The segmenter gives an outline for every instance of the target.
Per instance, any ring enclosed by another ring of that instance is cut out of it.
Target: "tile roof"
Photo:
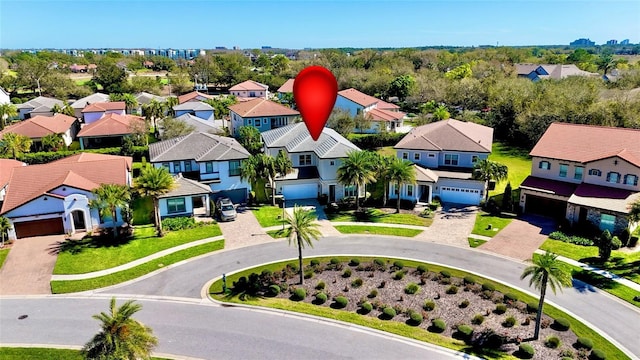
[[[150,162],[165,162],[190,159],[200,162],[205,161],[220,161],[245,159],[249,157],[250,153],[239,144],[235,139],[202,132],[193,132],[193,133],[175,138],[154,143],[149,145]]]
[[[77,120],[77,118],[62,114],[56,114],[53,116],[45,116],[39,115],[6,127],[4,130],[0,131],[0,138],[6,133],[14,133],[23,135],[33,139],[41,138],[47,135],[63,133],[67,131]]]
[[[239,103],[229,106],[229,110],[244,118],[278,116],[290,116],[299,115],[299,112],[283,105],[261,98],[257,98],[249,101]]]
[[[529,176],[521,183],[520,188],[532,190],[560,196],[565,197],[571,196],[574,192],[577,186],[577,184],[570,183],[562,181],[548,179],[531,176]]]
[[[515,64],[517,74],[521,76],[526,76],[540,68],[544,69],[544,73],[538,73],[538,77],[543,78],[562,79],[571,76],[599,76],[599,74],[581,70],[574,64]]]
[[[375,104],[383,100],[381,100],[369,95],[363,93],[353,88],[349,88],[338,92],[338,95],[350,100],[355,103],[365,107]]]
[[[127,171],[132,171],[132,157],[124,156],[113,155],[83,152],[78,154],[59,159],[53,162],[60,163],[79,163],[100,161],[115,160],[122,161]]]
[[[4,187],[8,182],[11,175],[12,169],[16,167],[26,166],[26,164],[22,162],[16,160],[10,159],[0,159],[0,189]]]
[[[82,113],[91,112],[103,112],[111,110],[126,110],[126,105],[124,101],[117,101],[115,102],[102,102],[92,103],[86,106],[82,111]]]
[[[109,100],[109,95],[100,93],[95,93],[88,96],[79,99],[75,101],[71,104],[71,107],[75,109],[84,109],[88,104],[95,103],[108,102]]]
[[[144,120],[142,117],[130,115],[122,115],[113,113],[109,113],[92,123],[83,126],[77,135],[78,137],[101,136],[111,136],[131,134],[137,124],[144,125]]]
[[[418,165],[414,164],[414,169],[416,181],[421,182],[432,182],[434,183],[438,181],[439,176],[433,170],[426,168],[424,168]]]
[[[148,104],[152,101],[150,100],[155,100],[159,102],[165,102],[166,98],[164,97],[149,93],[145,92],[140,92],[135,95],[135,97],[137,101],[140,105],[144,105]]]
[[[380,100],[377,104],[376,107],[378,109],[396,111],[397,111],[401,108],[398,105]]]
[[[385,110],[374,108],[366,113],[366,118],[375,121],[393,121],[403,119],[406,114],[402,112]]]
[[[198,92],[199,91],[194,91],[189,93],[178,96],[178,103],[181,104],[192,100],[199,101],[197,98],[200,97],[207,99],[214,99],[214,96]]]
[[[268,90],[268,86],[264,84],[251,80],[247,80],[245,81],[235,85],[230,88],[229,87],[229,91],[264,91]]]
[[[205,111],[213,111],[213,107],[210,105],[206,103],[198,101],[190,101],[173,106],[173,110],[184,110]]]
[[[183,177],[182,174],[177,174],[179,175],[174,176],[174,188],[169,192],[162,195],[158,196],[158,198],[167,198],[187,196],[205,194],[211,193],[211,188],[194,180],[188,179]]]
[[[0,213],[5,213],[51,191],[56,188],[65,185],[89,191],[104,183],[126,185],[128,181],[128,165],[132,161],[130,157],[111,156],[105,157],[94,157],[85,161],[80,161],[81,157],[77,155],[62,161],[55,161],[47,164],[35,165],[14,168],[8,183],[7,193]]]
[[[39,107],[43,107],[49,109],[53,108],[56,104],[60,106],[64,106],[64,102],[60,100],[54,98],[50,98],[42,96],[37,97],[24,103],[15,105],[17,109],[34,109]]]
[[[292,93],[293,91],[293,87],[295,80],[296,79],[289,79],[276,91],[279,93]]]
[[[464,151],[473,152],[490,153],[492,148],[493,130],[492,128],[470,122],[464,122],[453,119],[447,119],[424,125],[414,128],[402,139],[393,147],[396,149],[407,149],[445,151]]]
[[[190,114],[186,113],[176,118],[175,119],[194,127],[194,132],[203,132],[222,133],[225,131],[221,127],[217,126],[213,121],[209,121]],[[163,129],[160,127],[159,131],[162,133]]]
[[[636,166],[640,166],[640,130],[634,129],[560,123],[552,123],[529,154],[533,156],[586,163],[597,160],[617,156]]]
[[[620,213],[628,214],[629,210],[629,204],[640,198],[640,193],[627,190],[608,187],[584,183],[581,183],[575,190],[567,202],[574,204],[613,211]]]
[[[266,131],[261,133],[265,145],[269,148],[285,148],[288,153],[313,152],[320,158],[341,158],[346,157],[348,152],[353,151],[359,151],[360,149],[345,138],[332,129],[325,127],[317,141],[312,139],[304,123],[301,122]]]

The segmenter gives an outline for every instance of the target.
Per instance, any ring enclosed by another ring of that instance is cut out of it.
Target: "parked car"
[[[221,221],[228,221],[235,220],[237,216],[237,212],[233,203],[229,198],[224,197],[220,198],[216,202],[216,211]]]

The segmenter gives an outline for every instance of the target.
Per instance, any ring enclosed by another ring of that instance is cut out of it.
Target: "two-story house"
[[[93,122],[82,127],[77,135],[82,151],[86,148],[94,148],[117,147],[122,146],[125,137],[145,129],[145,120],[141,117],[133,115],[123,115],[112,113],[105,115],[101,118]]]
[[[403,126],[403,120],[406,114],[399,111],[399,106],[381,100],[363,93],[355,89],[351,88],[345,90],[339,91],[335,102],[334,109],[340,109],[346,111],[353,117],[362,114],[368,122],[368,126],[361,128],[356,128],[354,132],[361,133],[370,133],[393,132],[398,128]]]
[[[415,170],[417,182],[413,184],[403,184],[398,191],[395,184],[390,184],[390,190],[389,199],[397,199],[399,193],[401,198],[417,203],[430,203],[435,195],[443,202],[471,205],[478,205],[482,199],[486,189],[483,181],[473,179],[473,168],[476,162],[489,156],[492,148],[493,132],[492,128],[469,122],[464,122],[453,119],[447,119],[414,128],[401,140],[394,147],[398,158],[410,161],[416,164]]]
[[[603,230],[607,229],[616,234],[625,228],[635,228],[636,224],[628,224],[628,205],[640,197],[640,188],[638,181],[640,174],[640,130],[559,123],[552,123],[530,153],[532,160],[531,174],[521,185],[520,205],[524,212],[541,214],[567,220],[573,225],[583,225],[589,223]]]
[[[243,98],[258,98],[267,99],[269,94],[268,87],[267,85],[251,80],[247,80],[229,88],[230,94],[242,99]]]
[[[32,141],[32,149],[35,151],[42,151],[42,138],[48,135],[60,134],[65,145],[69,146],[75,138],[79,128],[78,120],[74,117],[62,114],[56,114],[51,116],[38,115],[6,127],[0,133],[0,139],[7,133],[15,133],[29,137]]]
[[[214,108],[207,103],[198,101],[189,101],[184,103],[173,106],[173,109],[177,118],[185,114],[190,114],[204,120],[210,121],[214,121]]]
[[[214,99],[214,96],[206,94],[196,91],[192,91],[192,92],[178,96],[178,103],[181,104],[192,101],[201,101],[210,100]]]
[[[54,98],[50,98],[42,96],[37,97],[21,104],[17,104],[16,107],[18,111],[18,116],[20,120],[22,120],[39,115],[44,116],[52,116],[53,114],[52,109],[57,105],[62,108],[64,106],[64,102],[60,100]]]
[[[13,168],[17,167],[26,166],[27,164],[17,160],[9,159],[0,159],[0,207],[4,199],[6,192],[6,188],[10,178],[11,174]]]
[[[126,105],[124,101],[117,101],[115,102],[107,102],[91,103],[86,106],[81,112],[82,112],[84,124],[89,124],[96,121],[105,115],[112,113],[122,115],[126,115]]]
[[[82,117],[82,110],[88,105],[94,103],[101,103],[109,101],[109,95],[101,93],[95,93],[79,99],[75,101],[70,104],[74,111],[75,117],[81,119]]]
[[[231,123],[231,135],[236,136],[239,128],[243,126],[253,126],[257,128],[262,132],[281,127],[294,123],[299,119],[300,113],[290,108],[266,99],[253,99],[253,100],[242,102],[229,106]]]
[[[240,177],[241,162],[249,157],[250,153],[239,144],[235,139],[202,132],[194,132],[186,135],[158,142],[149,145],[150,162],[156,167],[165,167],[170,173],[177,174],[182,173],[184,177],[196,180],[210,187],[213,199],[223,196],[229,197],[235,203],[245,202],[251,189],[250,183]]]
[[[288,79],[277,91],[278,98],[282,98],[283,97],[287,94],[292,94],[293,92],[293,88],[295,81],[295,79]]]
[[[292,162],[294,171],[284,176],[275,177],[276,193],[284,196],[286,201],[313,198],[317,198],[324,193],[331,202],[350,196],[355,196],[356,187],[340,184],[337,180],[337,170],[350,151],[360,151],[360,149],[332,129],[325,127],[317,141],[312,139],[304,123],[298,123],[263,132],[264,153],[276,157],[280,150],[284,150]],[[364,187],[361,187],[359,196],[364,196]]]

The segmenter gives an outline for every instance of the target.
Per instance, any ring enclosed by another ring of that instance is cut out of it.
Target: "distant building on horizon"
[[[581,38],[574,41],[569,44],[571,46],[594,46],[595,44],[595,42],[587,38]]]
[[[614,39],[606,41],[606,45],[617,45],[618,43],[618,41]]]
[[[621,41],[620,44],[621,45],[629,45],[630,41],[629,39],[625,39]]]

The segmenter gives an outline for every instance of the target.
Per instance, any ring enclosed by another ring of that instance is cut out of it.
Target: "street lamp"
[[[283,228],[282,229],[284,232],[285,226],[285,215],[286,201],[284,195],[282,197],[282,206],[283,210],[282,221]]]

